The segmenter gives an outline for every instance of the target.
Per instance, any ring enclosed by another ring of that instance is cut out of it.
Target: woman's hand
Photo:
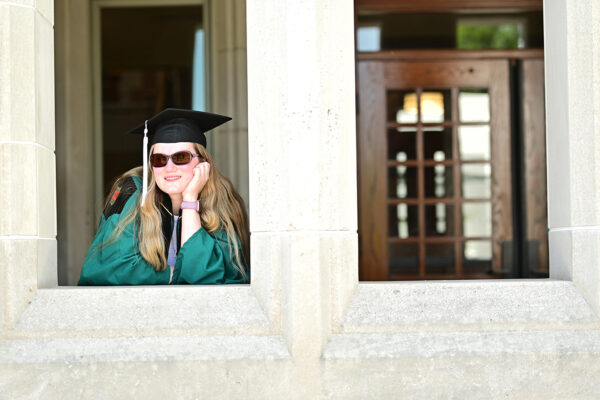
[[[200,193],[209,179],[210,171],[210,164],[207,162],[202,162],[194,167],[193,171],[194,175],[182,194],[184,201],[196,201],[198,198]]]

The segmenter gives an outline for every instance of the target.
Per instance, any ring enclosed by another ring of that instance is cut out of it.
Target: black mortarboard
[[[143,143],[143,184],[141,205],[144,206],[148,188],[148,136],[151,136],[151,145],[158,143],[168,143],[187,142],[198,143],[206,147],[207,143],[205,133],[230,120],[230,117],[199,111],[169,108],[164,110],[155,116],[134,128],[128,133],[140,134],[144,134]]]
[[[204,133],[213,129],[232,119],[226,116],[199,111],[168,108],[134,128],[128,133],[140,134],[144,134],[144,130],[147,126],[147,133],[150,138],[150,144],[162,143],[189,142],[198,143],[206,147],[207,143]]]

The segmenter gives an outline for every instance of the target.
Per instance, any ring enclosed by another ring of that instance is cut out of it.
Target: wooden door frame
[[[544,59],[544,49],[502,50],[463,50],[453,49],[435,50],[425,49],[423,50],[391,50],[375,52],[364,52],[356,53],[356,59],[357,63],[361,61],[422,61],[461,60],[481,60],[504,59]]]
[[[355,0],[355,11],[366,11],[388,13],[436,12],[476,11],[533,11],[542,10],[543,0],[425,0],[417,1],[381,0]]]

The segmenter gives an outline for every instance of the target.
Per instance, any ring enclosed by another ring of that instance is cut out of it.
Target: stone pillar
[[[548,209],[551,273],[552,278],[572,280],[595,311],[600,314],[600,106],[600,3],[592,0],[572,2],[561,0],[544,2],[545,25],[553,28],[545,30],[545,49],[547,111],[548,155]]]
[[[248,203],[249,197],[248,190],[248,138],[246,48],[246,0],[220,0],[209,3],[210,39],[211,37],[209,56],[210,92],[209,111],[230,116],[234,119],[208,135],[209,149],[213,155],[219,169],[230,178],[242,197]]]
[[[79,279],[81,268],[98,223],[97,215],[102,209],[97,200],[103,201],[103,195],[94,192],[95,185],[94,168],[94,145],[92,105],[92,64],[90,47],[91,41],[90,0],[57,0],[55,10],[56,26],[55,30],[56,88],[56,138],[57,172],[58,270],[59,285],[76,285]]]
[[[0,325],[3,330],[11,326],[39,287],[50,287],[57,285],[56,262],[56,209],[54,135],[54,63],[53,0],[35,0],[15,1],[9,0],[0,4],[0,179],[1,183],[0,200],[2,207],[0,219]]]
[[[281,291],[281,317],[282,331],[296,364],[297,397],[310,399],[318,389],[319,359],[330,334],[335,327],[337,311],[343,309],[357,281],[357,250],[355,114],[353,23],[353,3],[342,0],[249,0],[247,4],[249,128],[249,153],[252,248],[253,254],[274,254],[270,269],[280,267],[281,283],[273,288]],[[265,273],[266,265],[261,265],[253,278]]]

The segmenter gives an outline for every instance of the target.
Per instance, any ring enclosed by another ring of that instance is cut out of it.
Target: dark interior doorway
[[[444,279],[547,277],[548,265],[545,166],[543,51],[541,1],[538,9],[508,10],[462,9],[437,11],[432,1],[423,1],[423,10],[400,10],[395,1],[376,1],[377,10],[369,9],[367,2],[357,2],[358,151],[360,278],[365,280]]]
[[[116,177],[131,168],[142,165],[141,138],[125,133],[166,107],[203,109],[204,64],[203,45],[204,40],[203,11],[201,6],[160,7],[122,7],[101,9],[101,35],[103,170],[105,195]]]

